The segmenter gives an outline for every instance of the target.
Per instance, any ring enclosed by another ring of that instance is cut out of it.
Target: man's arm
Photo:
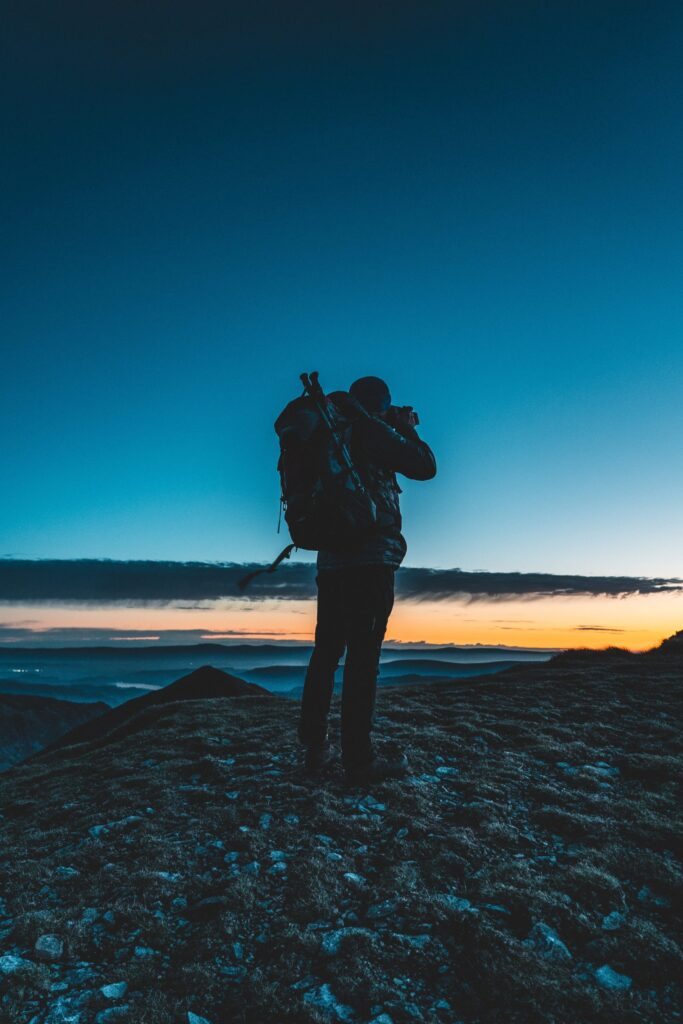
[[[370,460],[386,469],[416,480],[427,480],[436,476],[436,462],[434,454],[428,445],[420,439],[414,427],[404,422],[396,429],[377,417],[369,415],[360,419],[358,424],[363,450]]]
[[[383,420],[370,414],[348,392],[338,391],[327,395],[354,425],[355,437],[367,458],[385,469],[402,474],[409,478],[419,480],[432,479],[436,474],[436,461],[433,453],[427,444],[420,439],[414,427],[405,420],[398,421],[396,430]]]

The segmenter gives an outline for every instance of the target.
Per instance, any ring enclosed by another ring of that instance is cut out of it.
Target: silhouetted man
[[[402,522],[396,472],[415,480],[428,480],[436,475],[436,460],[429,446],[419,438],[415,428],[417,418],[410,407],[393,407],[388,386],[378,377],[362,377],[353,383],[349,392],[334,392],[328,396],[340,411],[346,426],[350,425],[350,453],[377,507],[377,525],[371,536],[342,553],[319,550],[317,558],[317,619],[314,649],[307,669],[298,728],[299,739],[306,747],[306,767],[313,772],[329,765],[337,754],[326,735],[335,671],[346,649],[343,679],[341,719],[342,763],[349,783],[362,783],[405,775],[408,763],[404,753],[381,757],[374,752],[371,740],[381,648],[394,601],[394,575],[406,555],[407,545],[401,532]]]

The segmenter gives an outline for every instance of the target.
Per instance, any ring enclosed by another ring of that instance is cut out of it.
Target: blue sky
[[[10,14],[6,33],[2,213],[6,228],[2,277],[1,473],[0,554],[28,557],[256,561],[271,559],[288,539],[275,533],[278,507],[274,418],[298,389],[298,373],[316,368],[330,391],[368,373],[385,377],[397,402],[414,404],[439,466],[434,481],[404,484],[406,565],[552,573],[683,575],[682,389],[683,265],[682,9],[673,3],[558,3],[372,5],[255,5],[239,17],[233,5],[151,5],[125,13],[111,5],[27,6]]]

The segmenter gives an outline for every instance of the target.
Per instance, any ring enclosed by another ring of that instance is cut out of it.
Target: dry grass
[[[9,922],[0,951],[18,953],[33,964],[1,981],[0,1018],[9,1024],[91,1022],[105,1006],[123,1006],[116,1019],[141,1024],[177,1024],[192,1010],[215,1024],[275,1024],[346,1019],[364,1023],[386,1013],[393,1023],[545,1024],[674,1022],[681,1019],[680,864],[680,665],[615,658],[562,658],[549,665],[519,668],[491,679],[379,693],[377,731],[406,746],[414,772],[411,781],[376,787],[371,795],[347,790],[338,770],[316,782],[302,776],[294,734],[297,706],[285,700],[247,697],[169,705],[149,713],[131,735],[64,750],[1,777],[0,879]],[[572,957],[551,959],[526,941],[538,922],[553,928]],[[63,957],[52,966],[36,962],[32,944],[43,933],[57,934],[65,944]],[[633,980],[627,992],[605,990],[596,981],[595,969],[605,964]],[[99,993],[100,984],[126,980],[127,994],[114,1004]],[[616,911],[624,917],[614,931],[603,928],[604,918]],[[61,878],[59,867],[76,868],[78,876]],[[88,830],[104,823],[110,830],[98,837]]]

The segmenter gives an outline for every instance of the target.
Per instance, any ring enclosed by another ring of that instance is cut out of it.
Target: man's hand
[[[412,406],[391,406],[387,412],[386,417],[387,422],[396,429],[400,430],[402,426],[414,428],[419,422],[419,418]]]

